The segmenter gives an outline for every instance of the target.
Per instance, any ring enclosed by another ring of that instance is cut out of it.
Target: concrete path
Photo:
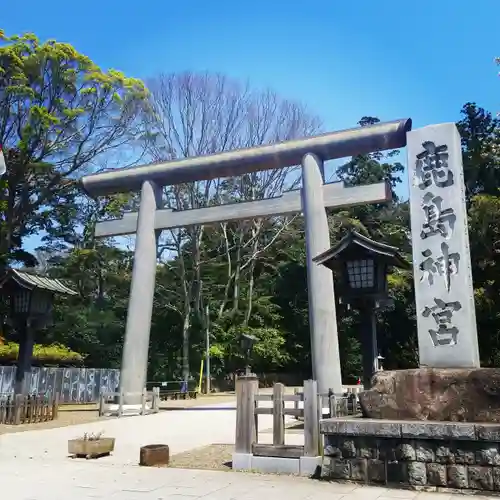
[[[138,466],[139,448],[145,444],[166,443],[174,454],[215,443],[234,443],[235,418],[234,403],[227,404],[177,411],[163,411],[156,415],[127,417],[68,427],[0,435],[0,467],[3,493],[16,500],[77,500],[103,498],[114,500],[258,500],[268,499],[307,500],[385,500],[399,498],[426,500],[451,500],[465,497],[446,494],[424,493],[321,482],[302,478],[283,476],[268,476],[240,473],[160,468],[142,468]],[[116,449],[112,456],[93,461],[67,458],[67,440],[86,432],[102,432],[107,436],[117,438]],[[264,430],[272,427],[272,416],[260,416],[259,427]],[[286,441],[297,445],[303,437],[299,434],[289,434]],[[261,434],[258,439],[270,442],[273,436]],[[475,500],[490,498],[474,496]]]

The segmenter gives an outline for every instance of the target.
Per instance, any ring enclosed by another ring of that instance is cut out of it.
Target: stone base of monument
[[[500,491],[500,425],[454,422],[408,421],[363,419],[365,418],[351,418],[327,419],[320,422],[320,432],[324,435],[325,443],[322,476],[329,479],[348,480],[367,484],[403,486],[431,490],[446,488],[465,490]]]
[[[500,368],[459,369],[421,368],[417,369],[378,372],[373,378],[371,390],[363,392],[358,396],[364,417],[380,419],[404,419],[476,422],[500,422]]]
[[[417,369],[380,372],[372,379],[372,389],[359,395],[363,417],[330,418],[320,421],[320,431],[324,437],[324,458],[322,468],[323,477],[364,483],[436,490],[444,489],[500,491],[500,369]]]

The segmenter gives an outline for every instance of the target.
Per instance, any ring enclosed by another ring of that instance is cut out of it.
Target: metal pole
[[[318,393],[326,393],[331,387],[336,395],[342,393],[341,365],[340,367],[333,275],[329,269],[313,262],[313,258],[326,251],[330,248],[329,226],[324,205],[322,187],[324,180],[322,175],[323,163],[316,155],[307,153],[302,160],[302,203],[305,222],[306,248],[309,306],[309,317],[311,336],[311,348],[313,371],[313,378],[318,381]]]
[[[0,179],[6,172],[6,163],[4,155],[2,150],[2,146],[0,144]]]
[[[150,331],[155,283],[155,278],[157,262],[157,234],[155,230],[155,212],[161,205],[161,191],[156,184],[150,181],[145,181],[142,186],[134,257],[133,269],[124,343],[120,381],[120,393],[124,394],[124,404],[140,404],[142,395],[146,382]]]
[[[210,375],[211,371],[210,364],[210,334],[209,311],[209,307],[207,303],[205,312],[206,320],[206,367],[205,365],[206,371],[206,394],[210,394],[211,390],[211,384]]]
[[[378,351],[377,332],[377,319],[376,314],[374,309],[372,309],[371,320],[371,340],[373,364],[373,375],[379,371],[379,361],[378,357],[379,355]]]
[[[376,335],[376,317],[374,307],[370,302],[366,302],[359,308],[361,323],[361,336],[362,350],[363,372],[363,381],[364,389],[367,390],[371,387],[371,380],[373,376],[378,370],[378,351]]]
[[[18,322],[18,327],[20,335],[18,359],[15,380],[15,395],[29,395],[31,380],[31,363],[33,355],[34,337],[33,327],[28,319]]]

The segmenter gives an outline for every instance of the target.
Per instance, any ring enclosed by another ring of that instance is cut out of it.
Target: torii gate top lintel
[[[258,171],[289,167],[300,164],[304,154],[314,153],[324,161],[389,149],[395,149],[406,146],[406,133],[411,130],[412,122],[410,118],[398,120],[317,135],[312,137],[282,142],[275,144],[236,150],[216,154],[146,165],[125,169],[119,169],[83,177],[81,183],[84,190],[93,197],[121,192],[139,191],[145,180],[156,182],[159,186],[172,185],[188,182],[235,176]]]

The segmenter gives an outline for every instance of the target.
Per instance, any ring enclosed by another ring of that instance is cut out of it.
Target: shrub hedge
[[[82,354],[76,352],[61,344],[55,343],[47,346],[39,344],[34,344],[33,357],[32,361],[33,365],[56,366],[82,366],[85,358]],[[14,364],[17,360],[19,349],[19,344],[12,342],[8,342],[0,345],[0,363],[5,365]]]

